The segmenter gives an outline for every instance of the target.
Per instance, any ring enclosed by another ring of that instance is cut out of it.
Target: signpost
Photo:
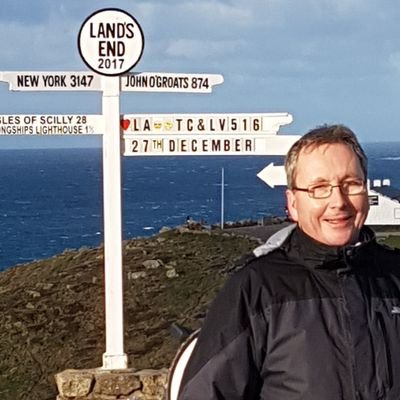
[[[203,93],[211,93],[214,85],[223,84],[223,76],[218,74],[203,74],[167,73],[163,72],[159,73],[151,72],[144,72],[140,73],[132,73],[121,76],[121,91],[156,92],[180,92]]]
[[[102,115],[0,115],[0,135],[78,135],[103,134],[104,252],[105,287],[106,350],[103,356],[103,369],[127,369],[127,358],[123,348],[123,312],[121,178],[121,142],[124,142],[124,155],[130,156],[149,155],[250,155],[285,154],[298,136],[276,136],[280,127],[292,121],[292,116],[286,113],[264,114],[179,114],[138,115],[131,114],[120,117],[120,91],[211,93],[214,86],[224,82],[221,74],[196,74],[156,73],[152,72],[134,73],[129,72],[139,61],[143,53],[144,39],[141,27],[134,18],[123,10],[112,8],[96,11],[83,22],[78,37],[78,47],[83,60],[92,71],[68,71],[46,72],[12,71],[0,72],[0,81],[8,83],[10,91],[102,91]]]
[[[230,114],[212,114],[136,114],[124,115],[121,120],[121,125],[124,134],[158,133],[175,134],[205,134],[224,133],[245,134],[249,133],[275,135],[282,126],[291,123],[293,119],[291,114],[285,113],[252,113],[246,114],[242,113]]]
[[[117,76],[129,71],[138,63],[142,55],[144,47],[144,38],[142,30],[134,17],[122,10],[109,8],[97,11],[88,17],[82,25],[78,35],[78,45],[79,51],[83,60],[90,69],[102,75],[109,76]]]
[[[251,135],[219,135],[203,134],[198,136],[192,135],[160,135],[133,134],[131,135],[124,135],[124,156],[169,156],[232,155],[285,155],[291,146],[298,138],[298,136],[292,135],[283,135],[279,136],[265,135],[261,136]]]
[[[7,82],[10,90],[15,91],[102,91],[102,77],[97,73],[86,71],[5,71],[0,73],[0,81]],[[214,86],[223,83],[223,76],[218,74],[187,74],[144,72],[130,73],[119,76],[122,91],[143,92],[166,92],[199,93],[211,93]]]
[[[257,176],[259,178],[272,188],[276,186],[283,186],[287,185],[287,181],[286,176],[285,169],[283,165],[274,166],[274,162],[268,164],[265,168],[258,173]]]
[[[120,116],[120,79],[118,75],[125,73],[135,66],[142,56],[144,45],[144,37],[140,26],[134,18],[124,11],[117,9],[104,9],[94,13],[85,20],[78,35],[78,48],[84,62],[94,71],[104,76],[101,80],[103,93],[102,108],[105,123],[103,141],[103,178],[104,242],[105,282],[106,347],[106,351],[103,355],[103,368],[108,369],[122,369],[127,367],[127,358],[123,346],[123,279],[122,256],[122,229],[121,182]]]
[[[292,121],[292,116],[287,113],[274,113],[244,114],[239,114],[153,114],[135,114],[122,116],[121,121],[124,143],[124,156],[133,156],[154,155],[158,156],[197,155],[284,155],[293,143],[297,140],[299,136],[287,135],[276,136],[281,125],[286,125]]]
[[[67,71],[48,72],[14,71],[7,71],[3,72],[0,72],[0,81],[9,83],[9,90],[14,91],[84,91],[101,91],[101,78],[99,75],[86,71]]]
[[[86,135],[99,134],[103,132],[104,128],[102,115],[46,115],[0,115],[0,135]]]

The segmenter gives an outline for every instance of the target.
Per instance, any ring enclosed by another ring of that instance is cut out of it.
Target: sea
[[[102,150],[98,148],[76,148],[72,149],[34,149],[0,150],[0,270],[19,264],[23,264],[57,255],[65,250],[99,246],[103,240]],[[283,156],[244,156],[152,157],[123,157],[122,162],[122,203],[123,239],[152,236],[163,227],[174,227],[185,223],[188,217],[209,225],[237,221],[258,221],[264,217],[283,216],[285,206],[284,187],[270,188],[257,177],[257,173],[272,161],[276,165],[283,165]],[[367,143],[363,144],[369,159],[369,179],[390,179],[393,187],[400,188],[400,142],[390,143]]]

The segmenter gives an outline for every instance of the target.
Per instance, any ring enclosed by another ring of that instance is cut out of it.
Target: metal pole
[[[225,229],[224,228],[224,168],[222,168],[221,173],[221,230]]]
[[[103,355],[103,369],[127,369],[127,356],[124,352],[123,339],[123,280],[122,257],[122,222],[121,191],[120,110],[120,77],[102,77],[103,96],[102,100],[104,124],[105,124],[103,139],[103,180],[104,214],[104,257],[105,279],[105,312],[106,334],[106,351]]]

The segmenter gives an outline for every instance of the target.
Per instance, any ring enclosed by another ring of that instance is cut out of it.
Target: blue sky
[[[124,9],[135,17],[142,27],[145,38],[145,47],[142,59],[135,68],[134,72],[218,73],[224,76],[225,82],[208,94],[124,93],[121,99],[122,113],[285,112],[293,113],[294,123],[283,128],[284,133],[301,134],[317,125],[340,122],[349,125],[357,134],[362,142],[399,140],[400,69],[400,7],[397,0],[182,0],[111,1],[93,0],[2,0],[0,19],[0,35],[1,71],[87,71],[77,49],[77,37],[81,24],[93,12],[101,8],[114,7]],[[0,86],[1,114],[79,114],[100,113],[101,98],[99,93],[48,92],[44,93],[11,93],[3,82]],[[43,139],[48,146],[74,146],[99,144],[98,138],[52,138]],[[0,148],[10,146],[41,146],[44,142],[34,138],[4,138],[0,139]]]

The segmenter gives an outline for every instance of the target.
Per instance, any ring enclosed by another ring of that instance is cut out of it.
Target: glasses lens
[[[315,186],[309,189],[310,192],[314,198],[325,198],[330,196],[331,192],[331,187],[333,187],[329,184],[325,184],[327,185],[321,185]]]
[[[365,188],[364,182],[362,181],[352,181],[348,182],[344,182],[342,185],[342,188],[343,192],[350,195],[354,195],[359,194],[364,192]]]
[[[331,195],[333,187],[340,187],[341,193],[348,195],[355,195],[360,194],[365,192],[365,183],[360,180],[355,180],[353,181],[346,181],[339,185],[335,185],[327,184],[315,186],[309,188],[309,192],[313,198],[320,199],[327,198]]]

